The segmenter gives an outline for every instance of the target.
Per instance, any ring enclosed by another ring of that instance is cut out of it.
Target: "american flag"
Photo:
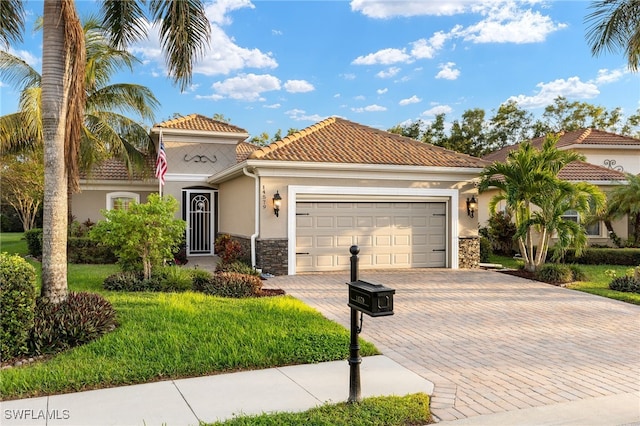
[[[160,132],[159,139],[159,147],[157,159],[156,164],[156,169],[155,176],[159,179],[160,185],[164,185],[165,181],[164,177],[167,171],[167,167],[168,167],[166,154],[164,145],[163,141],[162,132]]]

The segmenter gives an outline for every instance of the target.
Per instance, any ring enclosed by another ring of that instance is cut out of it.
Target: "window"
[[[129,206],[132,202],[139,202],[140,197],[139,194],[128,192],[114,192],[107,194],[107,210],[120,210],[118,209],[128,210]]]
[[[586,235],[591,236],[600,236],[600,220],[585,226],[586,231]],[[561,217],[565,220],[572,221],[578,223],[580,219],[578,212],[574,210],[569,210]]]

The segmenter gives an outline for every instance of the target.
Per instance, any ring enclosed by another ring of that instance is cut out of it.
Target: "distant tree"
[[[533,138],[533,114],[519,107],[516,101],[510,100],[500,105],[494,116],[489,119],[486,139],[487,143],[485,149],[489,152],[500,149],[508,145],[512,145]]]
[[[283,139],[281,135],[283,130],[278,129],[271,138],[267,132],[260,133],[260,135],[254,136],[248,141],[251,143],[261,146],[265,146],[269,144]],[[299,131],[300,130],[291,127],[288,131],[286,136],[289,136]]]
[[[467,110],[463,113],[461,121],[454,120],[451,129],[450,136],[442,146],[455,151],[475,156],[481,156],[488,152],[486,145],[485,113],[484,109],[476,108],[475,109]]]
[[[587,39],[591,47],[592,53],[595,57],[606,50],[612,52],[623,51],[627,59],[629,68],[633,71],[637,71],[640,65],[640,2],[636,0],[601,0],[593,1],[590,7],[593,11],[584,19],[589,25],[587,32]]]
[[[6,154],[1,157],[0,176],[2,187],[0,194],[3,204],[8,204],[15,210],[23,226],[25,232],[33,228],[44,197],[44,167],[42,150],[33,150],[19,155],[13,154]]]
[[[569,102],[565,97],[559,96],[554,99],[554,102],[546,107],[542,117],[551,132],[570,131],[586,128],[594,128],[602,130],[616,132],[621,125],[622,117],[621,108],[616,108],[612,110],[607,110],[606,108],[579,101]]]
[[[399,124],[387,130],[392,133],[411,138],[417,140],[421,140],[422,130],[424,124],[422,120],[418,119],[419,120],[409,122],[404,124]]]
[[[224,114],[219,113],[215,113],[212,118],[215,120],[220,121],[226,123],[231,123],[231,119],[224,116]]]
[[[422,142],[430,143],[435,145],[442,146],[447,137],[445,130],[446,113],[440,113],[436,115],[434,120],[426,125],[421,138]]]

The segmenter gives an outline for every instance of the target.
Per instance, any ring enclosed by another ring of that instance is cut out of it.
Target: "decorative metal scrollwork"
[[[621,172],[625,171],[624,170],[623,166],[619,165],[616,166],[616,160],[612,159],[605,159],[603,163],[604,165],[610,169]]]
[[[214,154],[213,159],[212,159],[208,157],[205,155],[195,155],[190,158],[189,159],[187,154],[185,154],[184,159],[185,162],[195,161],[193,162],[197,163],[205,163],[209,162],[214,163],[217,161],[217,158]]]

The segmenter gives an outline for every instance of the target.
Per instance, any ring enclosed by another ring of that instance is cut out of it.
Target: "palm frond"
[[[0,15],[3,19],[0,19],[0,41],[2,41],[4,45],[9,46],[11,41],[22,42],[22,34],[24,27],[25,14],[22,0],[2,0],[0,3]]]

